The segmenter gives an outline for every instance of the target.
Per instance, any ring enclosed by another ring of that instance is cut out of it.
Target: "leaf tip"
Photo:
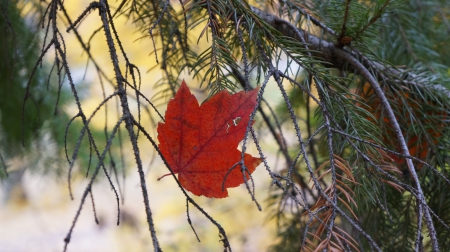
[[[181,83],[181,85],[186,85],[186,83],[184,79],[183,79]]]

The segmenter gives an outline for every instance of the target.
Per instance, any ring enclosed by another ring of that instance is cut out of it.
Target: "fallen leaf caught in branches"
[[[258,88],[248,92],[242,91],[232,95],[225,90],[218,93],[199,106],[197,99],[193,96],[184,81],[173,99],[169,101],[164,123],[159,123],[157,129],[160,150],[173,172],[177,174],[181,185],[187,190],[198,196],[202,196],[217,198],[224,198],[228,196],[227,188],[240,186],[250,175],[261,162],[261,158],[256,158],[244,153],[245,175],[241,170],[241,161],[242,153],[237,148],[239,143],[244,137],[250,119],[250,115],[256,105],[256,99]]]

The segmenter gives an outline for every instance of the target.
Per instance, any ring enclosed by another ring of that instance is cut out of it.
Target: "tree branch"
[[[141,160],[136,136],[134,132],[132,115],[129,109],[128,103],[127,96],[123,82],[123,77],[121,73],[115,48],[111,32],[109,26],[109,22],[113,22],[108,19],[106,11],[106,0],[100,0],[100,6],[99,10],[108,46],[110,52],[110,56],[113,63],[114,70],[117,83],[118,93],[119,98],[120,96],[120,102],[122,107],[123,115],[125,118],[125,122],[126,126],[132,145],[136,162],[138,169],[145,207],[149,228],[153,242],[153,246],[155,251],[162,251],[159,244],[154,227],[151,209],[150,208],[147,188]]]
[[[360,74],[369,82],[387,113],[391,125],[395,132],[401,148],[402,154],[406,156],[410,156],[409,150],[407,144],[397,120],[397,119],[387,98],[377,81],[367,69],[358,61],[345,51],[341,49],[336,49],[335,51],[336,55],[345,60],[350,64],[357,69]],[[431,216],[427,208],[422,209],[422,205],[418,204],[418,218],[422,218],[422,210],[424,211],[426,223],[429,231],[433,247],[433,251],[439,251],[439,247],[435,229]],[[422,189],[421,188],[420,182],[413,163],[411,159],[407,158],[406,160],[408,167],[413,179],[416,186],[418,196],[421,201],[425,201],[425,197]],[[420,219],[418,221],[420,224]]]
[[[266,12],[253,6],[250,6],[253,13],[254,13],[265,22],[285,36],[295,39],[301,42],[305,41],[307,43],[306,47],[310,50],[310,55],[330,64],[324,67],[329,67],[350,72],[359,71],[353,65],[349,65],[347,61],[344,58],[337,56],[336,52],[341,49],[332,42],[327,41],[312,34],[300,28],[291,25],[287,25],[288,21]],[[356,49],[352,48],[352,52],[346,52],[355,58],[361,58],[361,64],[367,69],[376,71],[378,81],[387,80],[389,75],[395,76],[397,80],[389,80],[398,83],[404,83],[421,87],[431,89],[435,92],[444,94],[448,97],[450,97],[450,90],[439,84],[431,85],[427,85],[428,81],[421,82],[421,78],[415,74],[407,73],[406,71],[386,66],[382,63],[370,60]]]

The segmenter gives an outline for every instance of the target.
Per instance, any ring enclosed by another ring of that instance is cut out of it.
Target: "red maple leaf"
[[[240,165],[236,165],[241,159],[242,152],[237,149],[239,143],[244,137],[251,113],[256,104],[257,89],[247,92],[241,92],[231,95],[225,90],[218,93],[205,102],[200,107],[197,100],[183,81],[180,88],[173,99],[169,101],[164,123],[159,123],[157,129],[160,150],[174,173],[178,174],[178,178],[182,186],[187,190],[198,196],[203,195],[207,197],[223,198],[228,196],[227,188],[240,186],[244,181]],[[261,162],[261,158],[256,158],[244,153],[244,163],[249,173],[245,173],[248,180],[249,176]],[[226,176],[224,190],[221,189]]]

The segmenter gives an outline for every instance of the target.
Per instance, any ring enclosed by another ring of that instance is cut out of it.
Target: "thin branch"
[[[99,161],[96,168],[95,169],[91,179],[89,183],[86,187],[84,192],[81,198],[79,207],[77,211],[74,219],[68,233],[65,238],[64,241],[65,243],[64,248],[64,252],[67,251],[67,247],[71,239],[71,236],[76,223],[81,213],[81,211],[88,194],[91,192],[92,186],[97,176],[101,166],[103,165],[103,160],[104,160],[109,149],[112,144],[112,140],[116,132],[123,121],[125,117],[121,117],[113,129],[103,152],[99,157]]]
[[[132,116],[128,106],[128,102],[126,92],[124,88],[122,74],[121,74],[117,56],[113,40],[112,39],[112,35],[110,31],[109,24],[113,20],[108,20],[106,11],[107,5],[106,0],[100,0],[100,5],[99,11],[103,25],[104,32],[106,37],[111,59],[112,60],[117,83],[118,95],[120,97],[120,101],[125,119],[125,125],[129,134],[130,139],[134,153],[136,163],[138,167],[138,171],[140,179],[141,187],[143,195],[146,213],[147,217],[147,221],[153,242],[153,246],[155,251],[162,251],[160,247],[154,226],[151,209],[150,208],[147,187],[146,188],[145,176],[143,170],[138,146],[136,136],[133,129],[133,125]]]
[[[277,123],[279,134],[276,132],[269,118],[261,106],[258,106],[258,112],[262,117],[273,137],[277,143],[286,161],[286,163],[289,167],[293,165],[293,161],[288,152],[287,145],[279,124]],[[245,78],[240,72],[233,68],[233,74],[238,80],[243,88],[245,88],[246,84]],[[305,181],[305,178],[300,174],[298,174],[298,180],[302,188],[306,188],[310,194],[315,197],[313,193],[310,189]],[[267,105],[271,111],[274,118],[277,122],[276,114],[272,110],[268,104]],[[263,84],[266,82],[265,80]]]
[[[364,26],[357,32],[355,37],[359,37],[360,35],[364,33],[364,31],[379,19],[384,12],[385,8],[386,9],[390,2],[390,0],[385,0],[385,2],[377,12],[376,14],[372,16],[368,23]]]
[[[192,204],[208,219],[218,228],[220,235],[224,237],[223,238],[222,240],[226,249],[227,250],[231,252],[232,250],[230,245],[225,231],[220,224],[216,221],[203,209],[189,196],[185,190],[181,185],[175,174],[165,158],[162,154],[156,143],[143,127],[138,122],[133,119],[133,122],[136,127],[143,132],[143,133],[152,145],[153,147],[161,158],[165,166],[169,169],[170,173],[176,182],[178,186],[188,201]]]
[[[357,69],[362,76],[367,80],[374,90],[378,98],[386,111],[391,125],[396,135],[400,145],[403,155],[410,156],[409,150],[406,142],[396,117],[392,109],[388,100],[377,81],[367,69],[358,61],[345,51],[340,49],[336,49],[335,52],[338,57],[344,59],[356,69]],[[439,246],[436,231],[434,227],[433,221],[429,212],[428,209],[424,209],[425,216],[426,222],[431,239],[434,252],[435,251],[439,251]],[[421,188],[420,182],[413,163],[412,163],[411,159],[406,159],[407,164],[410,172],[415,183],[415,186],[418,192],[419,199],[421,202],[425,201],[425,197],[423,192]],[[419,211],[418,215],[421,219],[421,207],[417,210]]]
[[[346,2],[344,16],[341,31],[339,35],[339,40],[346,36],[346,27],[348,19],[349,14],[350,4],[351,0],[347,0]]]

